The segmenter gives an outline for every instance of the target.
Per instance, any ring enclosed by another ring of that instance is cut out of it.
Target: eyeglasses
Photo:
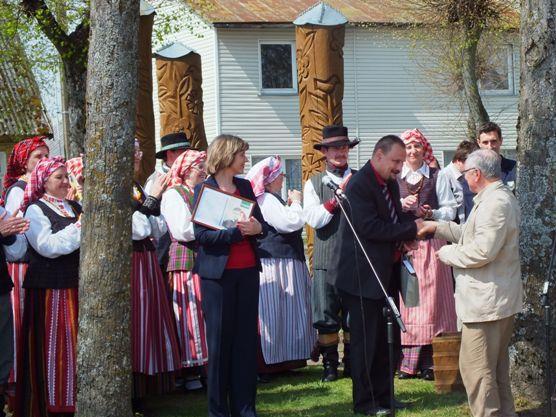
[[[463,174],[464,174],[473,170],[475,170],[479,171],[481,170],[475,167],[470,168],[466,169],[460,172]]]

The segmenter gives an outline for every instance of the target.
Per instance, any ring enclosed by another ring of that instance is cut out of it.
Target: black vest
[[[313,255],[313,269],[318,269],[327,270],[333,257],[333,252],[338,235],[338,231],[341,215],[339,210],[334,213],[332,218],[328,224],[319,229],[315,229]],[[322,204],[333,198],[333,192],[326,186],[322,182],[322,178],[327,174],[324,172],[314,175],[310,180]],[[351,170],[352,175],[356,173],[356,170]]]
[[[261,258],[293,258],[305,262],[304,248],[302,238],[302,227],[300,230],[289,233],[280,233],[268,223],[269,229],[267,235],[263,238],[259,240],[259,254]],[[281,198],[278,198],[281,203],[285,205]]]
[[[28,248],[29,260],[29,265],[25,279],[23,284],[24,288],[44,288],[53,289],[78,288],[79,272],[79,263],[80,251],[79,249],[69,254],[60,256],[56,258],[48,258],[40,255],[30,244]],[[62,230],[69,225],[76,222],[79,217],[65,217],[58,214],[46,204],[40,200],[35,203],[49,220],[51,224],[52,233],[56,233]],[[81,206],[76,202],[72,201],[68,201],[75,213],[81,214]]]
[[[13,283],[8,271],[7,265],[6,258],[3,245],[11,244],[16,240],[15,236],[11,236],[6,238],[0,238],[0,295],[4,295],[9,293],[13,287]]]
[[[27,183],[24,181],[20,179],[9,187],[6,193],[6,199],[7,199],[10,192],[13,188],[19,188],[24,191],[26,187]],[[28,263],[29,261],[29,257],[27,251],[24,256],[17,261],[19,263]]]

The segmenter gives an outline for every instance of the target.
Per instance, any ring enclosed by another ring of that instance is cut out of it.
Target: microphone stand
[[[390,391],[390,410],[391,416],[395,417],[394,396],[394,340],[393,319],[394,317],[401,331],[405,333],[406,329],[401,317],[401,315],[394,301],[393,297],[389,296],[384,286],[379,278],[378,274],[359,237],[343,205],[343,199],[347,199],[346,195],[340,196],[335,190],[333,194],[351,230],[373,273],[376,280],[380,287],[387,305],[383,310],[383,314],[386,320],[387,328],[387,340],[389,347]]]
[[[550,261],[546,279],[543,286],[543,290],[541,296],[541,304],[544,311],[545,333],[546,366],[547,370],[546,386],[547,394],[547,416],[552,417],[552,383],[551,350],[551,316],[552,314],[549,296],[549,291],[552,281],[552,275],[556,244],[556,234],[553,238],[553,242]]]

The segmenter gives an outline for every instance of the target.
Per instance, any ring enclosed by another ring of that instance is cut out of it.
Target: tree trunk
[[[91,0],[91,36],[87,82],[87,130],[86,141],[84,213],[80,271],[80,300],[77,366],[78,372],[77,417],[131,417],[130,305],[131,225],[131,210],[132,160],[135,123],[137,75],[137,36],[139,17],[139,0]]]
[[[469,28],[464,26],[464,45],[462,49],[462,76],[464,87],[464,92],[468,109],[468,138],[475,141],[477,128],[484,123],[489,121],[489,116],[484,106],[479,92],[477,75],[476,70],[477,64],[476,60],[477,56],[477,48],[481,35],[481,29],[476,27]]]
[[[87,71],[86,66],[78,66],[66,59],[63,61],[64,73],[63,81],[65,85],[67,109],[63,109],[68,112],[69,127],[68,134],[68,146],[65,150],[67,159],[78,156],[84,152],[86,120],[86,87]]]
[[[547,276],[551,245],[551,237],[556,227],[556,202],[555,198],[556,158],[556,92],[556,30],[554,25],[556,10],[552,0],[529,0],[521,2],[521,89],[519,109],[518,163],[517,193],[522,211],[521,228],[521,257],[522,273],[526,283],[524,312],[517,319],[515,340],[512,349],[512,379],[514,390],[524,397],[539,400],[546,399],[544,389],[547,377],[546,368],[547,358],[544,351],[544,322],[540,299],[543,283]],[[556,295],[553,290],[550,295],[552,311],[556,308]],[[555,358],[556,351],[553,343],[550,357]]]

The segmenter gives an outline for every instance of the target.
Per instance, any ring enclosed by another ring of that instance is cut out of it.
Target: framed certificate
[[[243,219],[247,220],[251,216],[255,202],[251,200],[225,192],[210,186],[204,184],[201,189],[199,197],[193,211],[192,217],[192,221],[198,224],[217,230],[221,230],[236,226],[238,220]]]

